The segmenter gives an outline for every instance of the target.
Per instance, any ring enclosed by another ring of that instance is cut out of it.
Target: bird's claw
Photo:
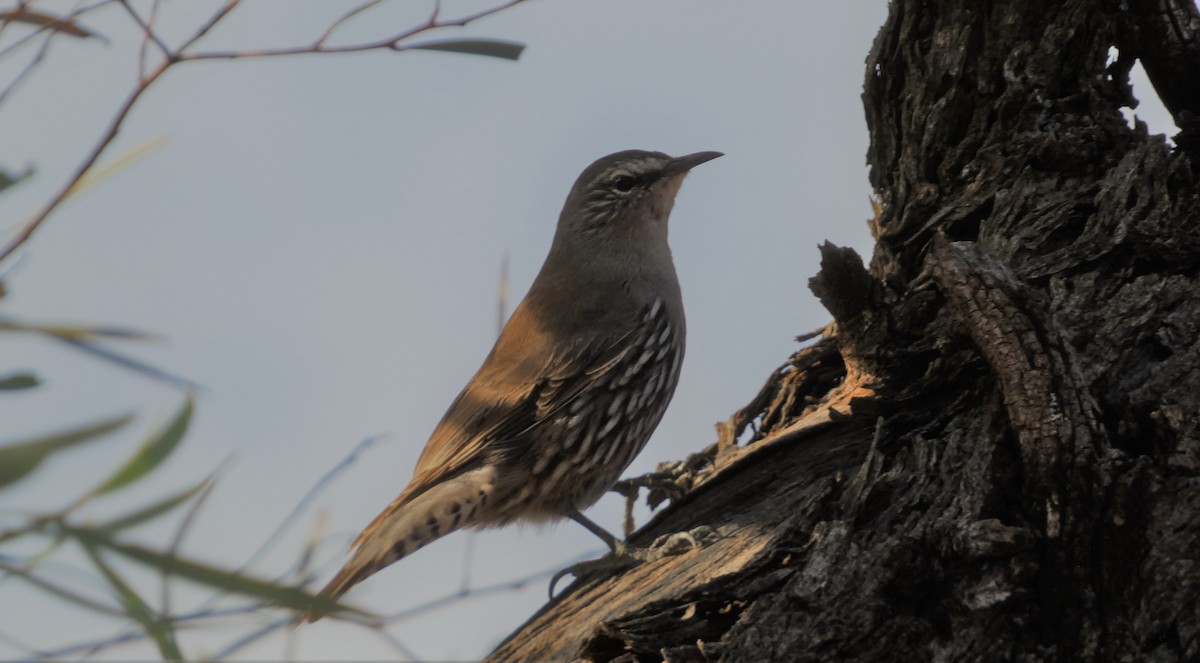
[[[707,542],[716,536],[716,532],[709,526],[700,526],[691,530],[666,534],[658,537],[651,545],[649,550],[653,552],[656,559],[668,556],[677,555],[701,547]]]
[[[564,568],[552,577],[549,586],[549,599],[554,600],[556,583],[565,576],[572,575],[579,579],[601,572],[614,573],[632,568],[642,563],[680,554],[701,547],[716,536],[716,531],[706,526],[700,526],[691,530],[661,535],[647,548],[636,548],[618,540],[614,552],[596,559],[583,561]]]
[[[549,597],[552,601],[555,597],[555,587],[558,581],[568,574],[580,579],[599,572],[616,573],[636,566],[650,558],[650,549],[642,549],[629,547],[621,544],[616,551],[596,559],[582,561],[567,567],[556,573],[551,579],[549,587]]]

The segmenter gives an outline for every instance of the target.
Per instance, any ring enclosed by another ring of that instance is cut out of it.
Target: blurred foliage
[[[123,427],[132,419],[132,415],[125,415],[104,421],[0,447],[0,489],[26,476],[38,467],[42,461],[54,453],[97,438]]]
[[[15,174],[0,166],[0,191],[7,189],[31,177],[34,171],[31,165],[21,172]]]
[[[137,342],[155,337],[139,331],[115,326],[49,324],[26,321],[3,312],[0,316],[0,343],[13,334],[34,335],[105,360],[111,365],[152,379],[182,393],[182,404],[153,428],[116,469],[91,481],[66,480],[54,471],[55,457],[131,433],[132,413],[67,426],[47,421],[47,433],[0,443],[0,495],[33,481],[52,482],[69,503],[31,513],[0,511],[0,597],[16,580],[55,600],[135,627],[106,639],[69,645],[52,652],[31,648],[24,657],[45,660],[95,652],[140,640],[153,643],[164,660],[178,660],[187,657],[178,637],[181,626],[239,615],[255,616],[239,627],[250,630],[208,657],[216,661],[271,633],[287,629],[301,613],[321,612],[368,627],[405,656],[415,656],[380,628],[385,621],[308,591],[315,538],[297,556],[297,563],[274,579],[251,578],[244,570],[278,541],[319,493],[373,440],[367,440],[318,482],[241,569],[222,568],[190,559],[177,550],[215,482],[211,476],[167,495],[152,495],[138,487],[164,466],[183,443],[196,410],[194,383],[112,349],[107,344]],[[162,137],[151,139],[104,163],[99,162],[141,93],[169,68],[204,56],[189,49],[236,8],[238,0],[227,0],[187,39],[172,47],[154,29],[157,14],[168,4],[102,0],[74,5],[34,0],[8,0],[10,7],[0,9],[0,60],[17,72],[0,86],[0,107],[45,59],[51,43],[61,39],[86,46],[109,41],[81,21],[105,10],[131,20],[141,46],[137,85],[126,105],[115,111],[108,134],[101,136],[66,185],[9,236],[0,237],[0,305],[23,254],[18,251],[61,202],[99,184],[165,143]],[[444,22],[435,14],[427,23],[394,32],[392,37],[356,45],[328,47],[333,50],[441,51],[516,60],[525,46],[511,42],[479,38],[400,43],[410,37],[462,25],[511,7],[522,0],[499,1],[492,9]],[[34,367],[1,366],[0,398],[36,397],[42,386]],[[174,539],[159,546],[130,543],[126,535],[137,527],[176,518]],[[274,55],[326,52],[325,41],[342,23],[379,5],[379,0],[368,0],[330,23],[327,31],[310,45],[281,50]],[[210,598],[184,611],[171,607],[170,587],[181,582],[211,590]],[[0,153],[0,195],[35,176],[34,164],[14,170]],[[117,493],[135,496],[133,508],[98,519],[96,504]],[[81,553],[90,573],[51,573],[44,569],[51,560],[61,569],[65,550]],[[518,587],[541,575],[477,591],[482,594]],[[262,52],[208,54],[223,59],[262,56]],[[106,586],[110,600],[96,600],[93,589]],[[155,73],[147,65],[147,52],[160,58]],[[464,587],[448,599],[461,599],[474,591]],[[157,592],[149,592],[147,577],[157,578]],[[430,605],[445,605],[445,597]]]
[[[187,392],[182,404],[165,422],[154,428],[119,468],[61,510],[5,519],[7,528],[0,531],[0,573],[23,579],[41,591],[94,612],[137,622],[167,661],[184,658],[175,635],[178,622],[204,615],[205,609],[188,613],[171,613],[163,607],[154,608],[106,558],[114,556],[161,577],[164,584],[185,581],[214,590],[219,595],[250,599],[240,607],[244,612],[285,611],[275,622],[283,629],[296,615],[310,611],[337,612],[345,608],[328,598],[315,595],[300,586],[250,577],[239,571],[215,567],[179,555],[171,548],[160,550],[120,540],[127,531],[160,518],[181,513],[186,505],[197,505],[213,482],[209,478],[174,494],[150,501],[97,525],[79,514],[83,507],[99,497],[129,489],[161,467],[183,441],[195,408],[193,393]],[[127,427],[135,417],[127,414],[37,437],[0,445],[0,493],[19,481],[30,479],[49,457],[80,444],[95,442]],[[75,586],[38,574],[38,569],[66,544],[78,545],[111,590],[114,604],[99,604],[87,597],[86,584]],[[4,548],[34,538],[48,542],[41,553],[29,557],[7,552]],[[185,516],[180,531],[191,521]]]

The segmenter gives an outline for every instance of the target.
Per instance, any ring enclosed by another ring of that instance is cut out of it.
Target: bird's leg
[[[568,518],[578,523],[603,540],[610,549],[613,554],[618,556],[624,552],[625,548],[624,542],[620,540],[599,525],[589,519],[576,509],[572,509],[567,515]]]
[[[580,578],[602,571],[612,573],[630,568],[646,560],[646,550],[632,548],[600,526],[586,517],[577,509],[572,509],[565,515],[572,520],[578,523],[604,541],[610,549],[610,554],[597,559],[579,562],[561,570],[552,577],[549,587],[549,596],[553,601],[555,585],[563,576],[570,575]]]

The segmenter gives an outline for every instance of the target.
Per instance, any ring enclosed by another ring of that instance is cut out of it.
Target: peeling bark
[[[820,341],[795,353],[748,406],[719,428],[720,440],[700,453],[707,462],[677,463],[664,472],[652,499],[676,498],[631,540],[644,546],[660,534],[710,526],[719,536],[701,547],[608,577],[580,579],[497,648],[492,660],[698,661],[741,660],[1200,661],[1200,177],[1200,19],[1191,0],[1158,0],[977,3],[966,0],[894,0],[868,60],[864,104],[871,134],[870,179],[882,202],[872,228],[878,242],[868,268],[850,251],[826,245],[811,287],[835,318]],[[1181,129],[1174,146],[1123,119],[1119,108],[1135,103],[1125,75],[1139,57]]]

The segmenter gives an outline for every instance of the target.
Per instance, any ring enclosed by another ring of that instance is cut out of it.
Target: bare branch
[[[0,94],[0,106],[4,103],[12,92],[44,61],[45,56],[48,52],[51,42],[53,38],[53,34],[47,34],[37,52],[29,62],[9,83]]]
[[[330,25],[326,30],[317,40],[313,45],[319,48],[330,38],[335,30],[351,18],[381,3],[384,0],[373,0],[354,8],[342,16]]]
[[[154,0],[148,18],[144,20],[140,16],[126,0],[120,0],[120,4],[131,17],[139,26],[143,33],[143,40],[139,52],[139,61],[138,76],[139,80],[145,78],[147,47],[151,41],[157,46],[167,60],[172,60],[175,56],[174,52],[169,48],[153,30],[153,26],[156,18],[160,0]]]
[[[33,0],[18,0],[14,9],[11,13],[19,14],[25,12],[29,4]],[[0,35],[15,21],[7,20],[0,21]]]
[[[172,62],[166,61],[141,81],[122,105],[99,141],[92,149],[67,182],[33,218],[0,251],[0,262],[28,240],[41,224],[72,192],[78,183],[96,163],[99,158],[116,137],[124,121],[133,107],[149,87],[154,82],[166,72]]]
[[[11,44],[0,50],[0,59],[42,35],[49,32],[51,37],[57,28],[55,24],[38,25],[36,29],[16,40]],[[62,17],[62,22],[71,22],[83,15],[118,1],[119,0],[99,0],[99,1],[76,10],[67,15]],[[12,22],[0,22],[0,32],[6,27]],[[19,7],[26,7],[30,2],[21,2]]]
[[[329,46],[325,44],[328,34],[323,35],[310,45],[258,50],[226,51],[216,51],[193,53],[183,53],[181,48],[179,56],[179,61],[251,59],[314,54],[354,53],[375,50],[405,51],[411,48],[400,43],[422,33],[449,27],[461,27],[479,19],[501,12],[526,0],[509,0],[499,5],[458,19],[442,21],[438,19],[436,12],[427,22],[386,38],[351,45]]]
[[[508,0],[496,6],[458,19],[438,21],[436,11],[429,21],[386,39],[354,45],[329,47],[322,44],[321,39],[309,46],[251,51],[205,52],[189,54],[184,52],[201,39],[236,8],[240,0],[227,0],[182,46],[151,72],[141,77],[138,85],[119,109],[103,135],[59,192],[0,249],[0,262],[25,243],[57,207],[69,197],[115,138],[129,113],[147,89],[171,67],[179,62],[220,59],[239,59],[321,53],[345,53],[384,49],[401,51],[422,47],[419,43],[408,48],[399,42],[418,34],[446,27],[464,26],[474,21],[503,11],[526,0]],[[70,15],[75,17],[81,13],[120,0],[104,0]],[[155,39],[162,49],[166,46]]]
[[[241,0],[227,0],[226,4],[211,16],[208,21],[204,24],[189,38],[180,47],[177,52],[181,53],[201,39],[222,20],[231,12],[235,9]]]
[[[107,5],[118,0],[102,0],[91,5],[85,6],[55,20],[42,23],[31,23],[36,29],[17,39],[11,44],[0,50],[0,59],[42,36],[43,39],[38,51],[30,61],[9,83],[0,95],[1,105],[7,98],[43,60],[54,37],[63,32],[65,27],[70,26],[82,30],[73,24],[76,18]],[[10,25],[17,21],[11,19],[11,16],[25,14],[31,2],[27,0],[20,0],[13,11],[6,13],[10,18],[0,22],[0,35]],[[86,31],[68,33],[78,36],[95,36],[105,41],[103,37]]]

